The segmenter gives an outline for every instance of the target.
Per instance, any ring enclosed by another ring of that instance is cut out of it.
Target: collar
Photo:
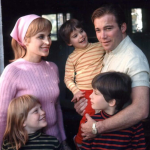
[[[100,114],[101,114],[102,117],[106,119],[111,117],[112,116],[114,115],[110,115],[105,112],[106,111],[101,110]]]
[[[82,51],[88,49],[91,45],[91,43],[88,43],[86,47],[81,49],[79,48],[75,48],[75,51]]]
[[[37,130],[39,131],[34,132],[36,133],[28,134],[28,140],[32,140],[38,138],[40,135],[41,137],[42,132],[41,134],[41,130]]]
[[[120,52],[121,52],[121,50],[125,48],[125,50],[131,40],[128,35],[120,42],[120,43],[115,49],[108,53],[110,55],[114,55]]]

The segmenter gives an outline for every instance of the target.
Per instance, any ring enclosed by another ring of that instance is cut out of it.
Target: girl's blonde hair
[[[51,22],[48,20],[44,18],[38,18],[34,20],[33,20],[29,26],[25,36],[26,41],[27,40],[31,40],[29,39],[38,33],[42,31],[46,31],[45,30],[50,32],[52,28]],[[9,61],[12,62],[20,58],[23,58],[26,54],[26,48],[20,45],[19,44],[13,37],[11,43],[11,44],[14,54],[14,59]]]
[[[40,104],[36,97],[29,95],[24,95],[17,98],[15,98],[10,102],[7,113],[7,123],[4,135],[3,140],[7,140],[10,144],[16,148],[16,150],[17,150],[23,145],[25,145],[28,139],[28,134],[26,130],[24,129],[23,125],[28,115],[28,112],[38,103]]]

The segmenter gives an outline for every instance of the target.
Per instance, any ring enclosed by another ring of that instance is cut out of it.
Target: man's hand
[[[92,127],[93,123],[97,122],[96,121],[92,119],[89,115],[89,114],[84,115],[86,116],[87,122],[82,124],[81,125],[81,130],[83,133],[82,132],[83,140],[87,140],[87,139],[96,137],[96,135],[92,133]]]
[[[71,102],[76,102],[80,100],[80,98],[84,97],[85,93],[85,90],[84,92],[80,91],[79,90],[76,94],[75,92],[73,99],[72,98]]]
[[[85,111],[85,109],[87,105],[87,99],[85,98],[81,98],[79,102],[78,100],[75,104],[74,102],[74,107],[77,113],[81,115],[82,117]]]

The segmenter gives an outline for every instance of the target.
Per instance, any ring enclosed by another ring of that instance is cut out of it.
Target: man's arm
[[[114,131],[124,129],[129,127],[148,117],[149,109],[149,89],[148,87],[140,86],[138,87],[136,87],[132,88],[132,103],[127,107],[112,117],[107,119],[103,121],[100,121],[96,123],[96,127],[98,130],[99,135],[101,133]],[[83,133],[82,136],[84,136],[84,140],[90,138],[94,137],[92,133],[92,125],[95,121],[88,116],[87,122],[83,124],[82,125],[82,129]]]

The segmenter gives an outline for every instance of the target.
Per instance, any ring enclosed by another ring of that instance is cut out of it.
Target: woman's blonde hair
[[[3,140],[7,140],[10,144],[16,148],[16,150],[17,150],[23,145],[25,145],[28,139],[28,134],[26,130],[24,129],[23,125],[28,115],[28,112],[38,103],[40,104],[36,97],[29,95],[24,95],[17,98],[15,98],[10,102],[7,113],[7,123],[4,135]]]
[[[29,39],[38,33],[42,31],[46,31],[45,30],[50,32],[52,28],[51,22],[48,20],[44,18],[38,18],[34,20],[33,20],[29,26],[25,36],[26,41],[27,40]],[[13,37],[11,43],[11,44],[14,54],[14,59],[9,61],[12,62],[20,58],[23,58],[26,54],[26,48],[20,45],[19,44]]]

